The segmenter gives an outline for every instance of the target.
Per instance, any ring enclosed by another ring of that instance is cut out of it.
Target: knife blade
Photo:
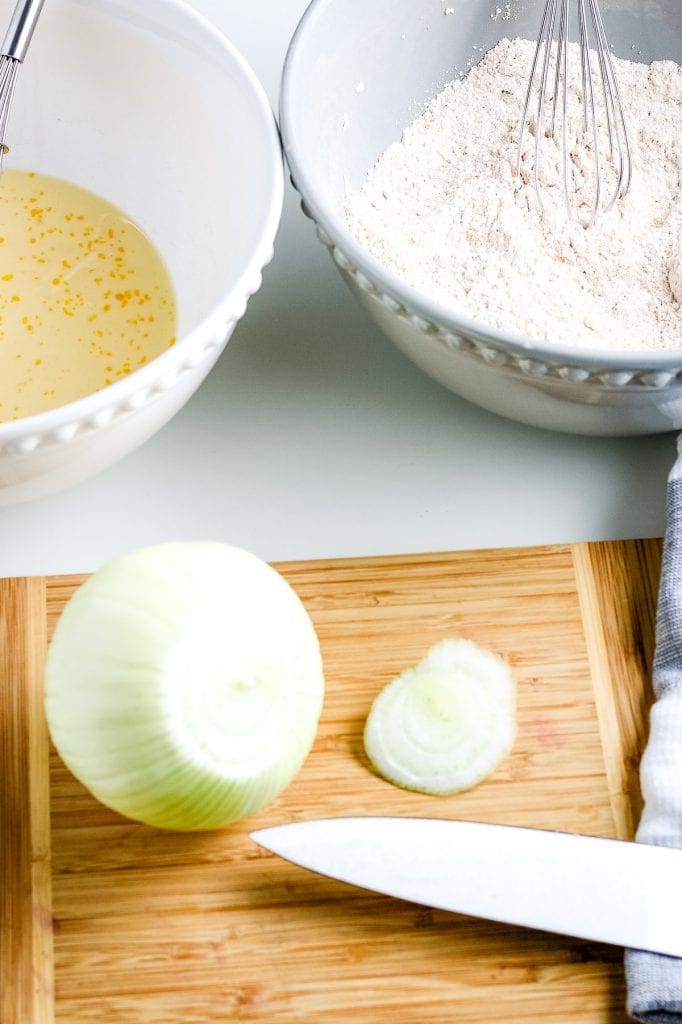
[[[504,825],[444,819],[380,817],[349,817],[308,820],[254,831],[250,837],[262,847],[295,864],[318,873],[375,892],[448,911],[626,947],[682,956],[682,851],[619,840]]]

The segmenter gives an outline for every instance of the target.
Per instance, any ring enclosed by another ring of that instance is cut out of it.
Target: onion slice
[[[216,542],[180,542],[155,545],[123,555],[94,574],[70,599],[56,627],[46,663],[46,712],[52,740],[66,765],[100,801],[124,815],[158,827],[182,830],[217,829],[258,810],[275,797],[297,774],[313,742],[322,705],[324,682],[319,644],[312,622],[294,590],[274,569],[247,551]]]
[[[399,787],[434,795],[449,795],[472,787],[490,774],[512,747],[515,735],[515,682],[506,661],[466,639],[449,639],[435,645],[418,665],[405,671],[382,690],[373,703],[364,729],[364,746],[371,763],[381,776]]]

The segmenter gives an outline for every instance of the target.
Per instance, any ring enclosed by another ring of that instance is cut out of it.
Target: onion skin
[[[162,828],[188,831],[222,828],[268,804],[288,785],[299,771],[313,743],[322,706],[325,683],[318,639],[308,613],[290,585],[271,567],[247,551],[216,542],[178,542],[138,549],[113,561],[94,574],[70,599],[57,625],[46,662],[45,708],[52,741],[69,769],[99,800],[122,815]]]

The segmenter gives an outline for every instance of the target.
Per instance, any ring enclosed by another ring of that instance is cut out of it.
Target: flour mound
[[[539,209],[533,181],[534,136],[526,132],[520,176],[516,174],[519,122],[535,43],[504,39],[463,79],[450,82],[370,171],[362,188],[346,195],[347,222],[357,241],[389,270],[432,299],[493,326],[519,333],[530,339],[607,350],[666,350],[682,346],[682,68],[669,60],[648,65],[613,58],[632,149],[633,177],[630,193],[587,230],[581,225],[594,197],[593,156],[589,135],[570,143],[574,219],[567,218],[563,190],[561,137],[542,137],[540,172],[543,212]],[[576,44],[569,45],[570,116],[578,118],[580,79]],[[605,153],[603,157],[605,195],[615,179]]]

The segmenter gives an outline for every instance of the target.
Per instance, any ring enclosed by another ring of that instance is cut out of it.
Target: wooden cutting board
[[[279,564],[313,616],[323,649],[328,693],[315,747],[295,782],[263,812],[227,831],[189,835],[162,832],[125,820],[91,799],[50,749],[40,700],[46,643],[61,610],[82,577],[16,579],[0,583],[0,1021],[4,1024],[206,1024],[226,1022],[394,1024],[503,1021],[619,1024],[626,1021],[621,951],[616,948],[475,920],[385,898],[313,875],[265,853],[247,838],[252,828],[296,819],[337,814],[392,814],[469,818],[607,836],[630,837],[639,814],[638,763],[645,739],[660,554],[657,540]],[[509,659],[518,680],[518,737],[513,751],[490,779],[464,795],[438,799],[400,791],[371,773],[360,740],[366,713],[377,690],[439,640],[456,634],[471,638]]]

